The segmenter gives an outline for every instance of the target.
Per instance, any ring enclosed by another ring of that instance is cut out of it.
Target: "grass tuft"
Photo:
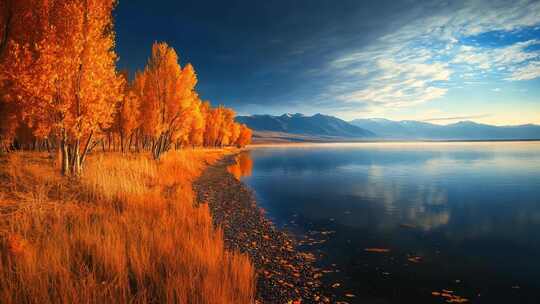
[[[254,269],[246,255],[224,249],[222,230],[213,228],[210,212],[206,204],[196,205],[192,184],[206,166],[223,157],[224,150],[188,150],[179,152],[169,152],[157,163],[145,155],[100,154],[89,157],[81,180],[66,180],[58,175],[48,155],[35,153],[16,153],[4,156],[0,163],[0,177],[2,185],[0,192],[0,303],[252,303],[254,298]]]

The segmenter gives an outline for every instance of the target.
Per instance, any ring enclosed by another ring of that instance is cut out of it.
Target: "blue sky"
[[[334,115],[345,119],[380,117],[399,120],[412,119],[443,123],[468,120],[499,125],[531,123],[540,124],[540,1],[423,1],[397,0],[361,1],[351,0],[331,1],[321,0],[289,1],[156,1],[131,0],[121,1],[115,13],[120,67],[133,71],[144,67],[153,41],[166,41],[180,53],[181,65],[191,61],[199,76],[198,89],[202,97],[214,103],[232,107],[240,114],[280,114],[285,112],[322,113]]]

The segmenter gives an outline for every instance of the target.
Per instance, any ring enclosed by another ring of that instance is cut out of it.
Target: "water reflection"
[[[235,163],[227,167],[228,172],[230,172],[235,178],[239,180],[243,177],[251,176],[253,166],[253,162],[250,156],[249,152],[243,152],[237,155],[236,155],[234,159]]]
[[[329,241],[317,248],[324,253],[325,261],[339,265],[345,269],[337,279],[346,282],[350,288],[373,293],[384,298],[389,294],[400,294],[398,298],[390,297],[391,302],[411,302],[430,303],[430,292],[426,298],[420,299],[428,291],[443,288],[459,279],[461,285],[452,287],[473,298],[475,303],[540,303],[536,290],[540,288],[540,264],[535,257],[540,253],[540,184],[540,143],[526,143],[375,144],[355,145],[307,146],[288,148],[262,148],[251,151],[248,174],[244,179],[255,191],[259,201],[278,225],[300,234],[315,230],[336,230]],[[392,253],[385,259],[366,255],[363,249],[372,247],[392,248]],[[407,266],[407,255],[420,255],[424,258],[421,264],[413,267]],[[382,272],[391,273],[391,278],[385,275],[378,279]],[[519,284],[519,292],[511,287]]]

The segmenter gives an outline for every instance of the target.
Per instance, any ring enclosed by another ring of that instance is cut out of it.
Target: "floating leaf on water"
[[[364,251],[368,252],[381,253],[385,253],[390,252],[390,249],[384,248],[365,248]]]

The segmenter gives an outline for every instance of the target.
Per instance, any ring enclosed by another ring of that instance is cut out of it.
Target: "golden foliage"
[[[191,184],[208,163],[212,163],[224,153],[220,150],[168,152],[171,148],[206,146],[244,146],[250,143],[251,133],[247,127],[234,122],[234,111],[223,107],[211,108],[210,103],[202,101],[195,89],[198,77],[190,64],[180,66],[176,51],[164,43],[154,43],[147,67],[130,82],[127,73],[120,74],[116,68],[115,37],[112,12],[117,0],[2,0],[0,7],[0,150],[45,148],[52,153],[32,154],[16,153],[9,155],[7,163],[0,163],[0,295],[1,303],[116,303],[120,302],[235,303],[252,303],[254,291],[254,270],[246,256],[225,250],[221,231],[213,227],[208,207],[204,203],[197,208]],[[100,145],[103,150],[152,151],[157,162],[142,154],[95,154]],[[63,175],[76,175],[79,179],[66,179],[55,173],[54,168],[60,168]],[[89,159],[84,174],[81,169],[88,154]]]
[[[245,146],[250,142],[251,134],[242,133],[242,127],[234,121],[235,114],[233,110],[220,106],[214,109],[211,108],[208,102],[202,102],[195,90],[197,79],[193,66],[188,64],[182,68],[178,62],[178,57],[175,51],[165,43],[155,43],[152,48],[152,54],[144,71],[137,74],[133,85],[134,89],[141,98],[141,107],[144,114],[142,118],[142,134],[151,140],[154,158],[159,158],[161,153],[170,149],[172,145],[181,146],[189,145],[194,146]]]
[[[207,165],[222,156],[223,150],[168,152],[158,163],[142,155],[123,156],[119,154],[97,155],[90,158],[87,167],[78,184],[68,184],[52,168],[46,155],[11,154],[8,162],[1,167],[4,188],[0,189],[0,296],[2,303],[150,303],[252,303],[254,291],[254,270],[247,257],[224,249],[222,231],[213,227],[207,204],[196,206],[191,183]]]
[[[223,107],[212,109],[209,103],[201,100],[195,89],[197,78],[194,67],[188,63],[181,67],[176,51],[164,42],[154,43],[145,71],[137,72],[133,82],[129,82],[127,73],[120,74],[116,69],[115,36],[113,29],[112,10],[116,4],[116,0],[5,0],[0,5],[0,138],[4,150],[9,150],[16,137],[18,144],[29,144],[38,140],[45,141],[47,148],[62,150],[62,173],[79,175],[88,152],[101,143],[104,150],[106,141],[110,150],[151,150],[155,159],[170,149],[188,146],[244,146],[250,143],[251,133],[234,121],[234,111]],[[19,137],[16,131],[22,125],[28,129],[31,137]]]

